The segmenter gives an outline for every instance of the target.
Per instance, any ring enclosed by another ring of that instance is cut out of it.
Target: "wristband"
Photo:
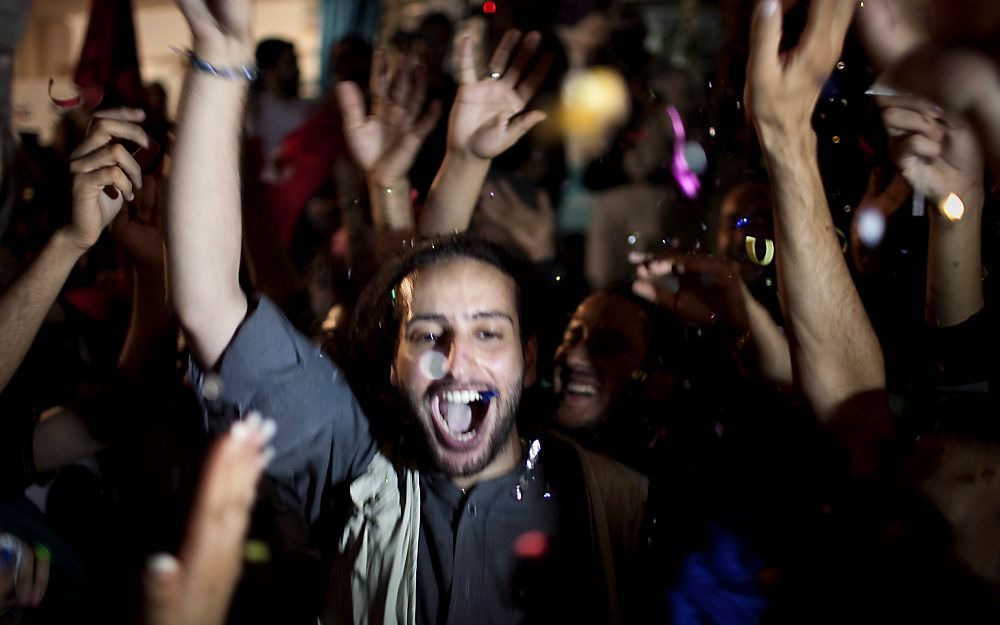
[[[258,69],[254,63],[223,67],[219,67],[200,57],[192,50],[183,51],[174,49],[180,54],[188,58],[192,69],[230,80],[243,80],[252,81],[256,80],[259,74]]]

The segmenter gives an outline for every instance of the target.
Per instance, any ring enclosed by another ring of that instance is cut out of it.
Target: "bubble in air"
[[[691,171],[700,175],[706,171],[708,163],[707,156],[703,147],[698,143],[694,141],[686,141],[683,147],[684,156]]]
[[[884,216],[881,211],[873,207],[864,207],[858,212],[857,221],[858,234],[859,238],[864,245],[869,248],[875,248],[881,243],[884,237],[886,226],[886,221]]]
[[[429,351],[420,357],[419,362],[420,371],[425,377],[436,380],[443,378],[447,373],[447,357],[442,353],[435,351]]]
[[[548,549],[548,538],[543,532],[536,530],[532,530],[523,533],[517,537],[514,543],[514,551],[518,557],[526,559],[538,559],[545,555]]]

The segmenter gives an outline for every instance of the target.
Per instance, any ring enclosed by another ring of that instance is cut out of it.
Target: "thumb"
[[[147,561],[144,577],[145,603],[144,607],[145,625],[169,625],[175,622],[179,622],[179,616],[176,612],[180,609],[179,600],[181,581],[181,570],[179,561],[170,554],[161,553],[153,556]]]
[[[760,0],[755,11],[751,29],[750,45],[750,57],[748,63],[748,68],[750,75],[757,79],[769,80],[779,73],[779,66],[777,62],[782,32],[782,25],[781,4],[779,0]]]
[[[547,114],[543,111],[535,110],[529,112],[514,119],[508,126],[507,132],[508,134],[508,145],[512,145],[522,137],[532,128],[539,123],[547,118]]]

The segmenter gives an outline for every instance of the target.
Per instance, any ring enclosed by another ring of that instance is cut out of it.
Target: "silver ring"
[[[500,80],[502,77],[502,73],[498,71],[493,71],[488,73],[488,77],[489,77],[494,80]]]

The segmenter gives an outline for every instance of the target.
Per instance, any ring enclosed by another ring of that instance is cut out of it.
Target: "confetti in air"
[[[54,94],[54,79],[50,78],[48,85],[48,94],[51,100],[57,107],[66,109],[81,105],[88,110],[93,110],[100,104],[104,96],[104,92],[102,86],[96,86],[85,88],[76,87],[80,92],[73,96],[65,98],[57,98]]]
[[[436,380],[443,378],[447,373],[447,357],[442,353],[435,351],[429,351],[420,357],[419,362],[420,371],[425,377]]]
[[[700,190],[700,182],[696,174],[689,164],[685,154],[686,132],[680,114],[674,106],[668,104],[666,111],[671,121],[674,133],[674,152],[671,167],[671,171],[685,196],[691,199],[696,198]]]
[[[882,212],[876,208],[872,207],[864,207],[857,213],[857,225],[859,240],[868,248],[875,248],[879,246],[884,237],[886,226],[886,219]]]
[[[536,530],[532,530],[523,533],[516,538],[514,545],[514,551],[518,557],[526,559],[537,559],[543,556],[546,552],[548,548],[548,538],[543,532]]]
[[[770,239],[764,239],[765,250],[763,258],[758,257],[756,246],[757,238],[753,236],[747,235],[745,241],[746,251],[749,258],[754,264],[761,266],[767,266],[773,261],[774,255],[774,242]]]

